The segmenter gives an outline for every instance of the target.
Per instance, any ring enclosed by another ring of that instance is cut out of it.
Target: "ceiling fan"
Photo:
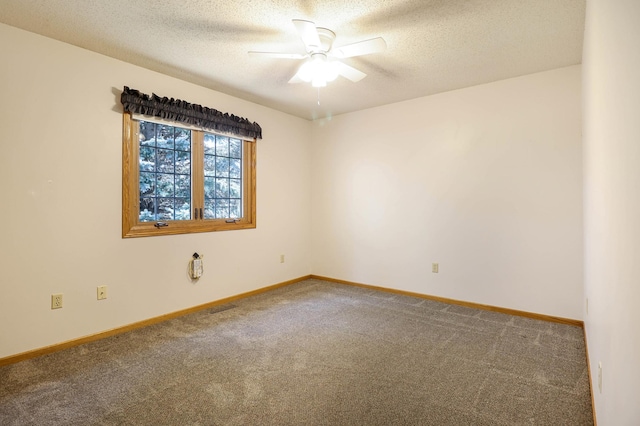
[[[318,27],[311,21],[295,19],[292,21],[304,44],[306,50],[306,54],[290,53],[268,52],[249,51],[249,55],[288,59],[308,59],[299,68],[296,74],[290,79],[289,83],[311,82],[314,87],[323,87],[340,75],[354,82],[360,81],[366,74],[340,61],[341,59],[381,52],[386,49],[386,43],[383,38],[379,37],[350,44],[333,49],[333,43],[337,34],[326,28]]]

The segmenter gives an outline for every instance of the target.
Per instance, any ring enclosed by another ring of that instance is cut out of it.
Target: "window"
[[[255,166],[256,144],[242,139],[188,128],[163,122],[134,119],[129,113],[124,113],[123,123],[123,237],[133,237],[256,228],[255,192],[256,188]]]

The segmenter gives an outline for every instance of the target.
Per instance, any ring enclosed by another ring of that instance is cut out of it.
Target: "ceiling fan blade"
[[[296,28],[305,46],[307,52],[315,51],[321,48],[321,44],[317,29],[314,23],[310,21],[293,19],[292,21]]]
[[[298,72],[287,82],[291,84],[299,83],[303,83],[304,81],[299,77],[299,73]]]
[[[256,56],[276,58],[285,59],[303,59],[309,56],[305,54],[288,53],[272,52],[249,51],[248,54],[251,56]]]
[[[337,48],[332,49],[331,55],[337,58],[345,58],[370,54],[373,53],[378,53],[386,50],[387,45],[383,38],[379,37],[367,40],[350,44]]]
[[[363,79],[366,75],[366,74],[350,66],[338,61],[334,61],[338,74],[352,81],[353,82],[357,82]]]

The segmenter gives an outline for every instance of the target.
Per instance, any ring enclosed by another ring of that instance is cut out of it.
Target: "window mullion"
[[[123,215],[123,236],[138,222],[139,198],[139,186],[138,188],[139,177],[138,162],[139,148],[137,144],[139,127],[138,122],[131,119],[130,114],[123,114]]]
[[[194,212],[193,212],[192,220],[201,220],[202,212],[204,209],[204,151],[203,132],[199,131],[192,131],[192,199]]]
[[[256,218],[256,198],[255,200],[256,184],[255,161],[256,155],[256,143],[243,142],[243,192],[242,196],[243,212],[243,220],[255,224]]]

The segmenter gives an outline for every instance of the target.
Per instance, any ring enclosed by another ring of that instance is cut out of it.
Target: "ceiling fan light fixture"
[[[315,78],[310,82],[312,83],[312,87],[316,87],[318,88],[327,86],[327,81],[321,78]]]
[[[327,82],[335,80],[340,72],[337,65],[335,62],[329,61],[324,53],[316,53],[311,56],[311,59],[303,64],[298,71],[298,77],[305,82],[311,82],[314,87],[325,87]]]
[[[322,72],[326,81],[334,81],[337,77],[339,73],[338,66],[337,68],[337,63],[332,61],[327,61],[326,63],[325,61],[325,66],[323,67]]]
[[[314,67],[312,61],[307,61],[300,67],[298,72],[297,74],[299,78],[303,81],[308,82],[312,81],[313,77],[315,73]]]

